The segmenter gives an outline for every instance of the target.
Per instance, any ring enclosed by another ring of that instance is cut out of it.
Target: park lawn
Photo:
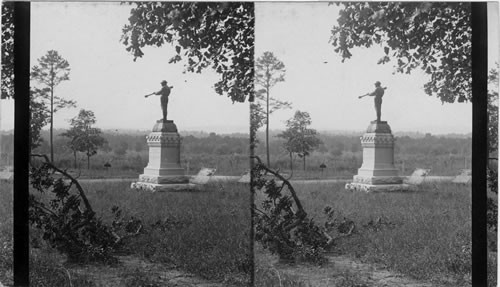
[[[207,185],[206,190],[199,192],[183,192],[153,193],[133,190],[129,188],[130,183],[89,183],[84,185],[94,209],[107,222],[111,221],[110,209],[115,205],[121,208],[126,215],[133,216],[142,220],[146,231],[141,235],[127,242],[126,249],[133,254],[155,262],[165,263],[195,274],[207,279],[244,285],[249,280],[251,267],[250,236],[251,225],[250,216],[250,195],[248,186],[235,183],[216,183]]]
[[[250,279],[252,265],[250,232],[251,228],[250,213],[250,194],[248,185],[233,183],[215,183],[206,185],[206,190],[199,192],[176,192],[154,193],[130,189],[130,182],[115,182],[85,183],[81,184],[87,192],[87,196],[94,210],[106,223],[111,224],[112,218],[111,207],[118,206],[126,217],[132,216],[142,221],[144,228],[140,235],[125,240],[125,245],[120,253],[134,256],[138,258],[164,265],[168,268],[175,268],[197,275],[210,281],[227,283],[233,286],[247,286]]]
[[[417,280],[431,281],[441,286],[445,285],[454,286],[468,284],[471,270],[471,203],[470,186],[457,185],[450,183],[431,184],[420,186],[418,192],[396,193],[368,193],[345,191],[343,183],[322,183],[302,184],[296,183],[294,187],[306,211],[318,224],[323,224],[327,217],[322,212],[325,206],[330,206],[336,211],[339,218],[346,218],[355,222],[356,228],[352,235],[338,240],[330,252],[334,254],[345,255],[366,263],[380,264],[391,271],[398,272]],[[370,227],[369,222],[375,223],[380,218],[380,223]],[[262,198],[260,194],[256,194],[257,202]]]
[[[3,220],[0,220],[0,282],[5,285],[9,285],[13,284],[13,187],[12,183],[2,181],[0,184],[0,218]]]

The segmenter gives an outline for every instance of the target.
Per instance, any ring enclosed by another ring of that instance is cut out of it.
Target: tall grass
[[[142,220],[145,227],[145,232],[139,236],[127,242],[127,251],[131,253],[155,262],[159,262],[174,266],[201,276],[207,279],[228,282],[235,285],[246,285],[250,278],[251,263],[250,235],[250,196],[248,186],[241,185],[234,183],[222,183],[207,185],[205,190],[200,192],[182,192],[154,193],[131,190],[128,183],[89,183],[84,185],[88,192],[88,196],[95,211],[99,213],[105,221],[111,221],[111,215],[109,211],[113,205],[119,206],[128,216],[133,216]]]
[[[429,280],[444,284],[451,280],[456,283],[469,280],[471,268],[471,207],[470,186],[461,186],[448,183],[422,186],[418,192],[400,193],[367,193],[346,191],[343,184],[294,184],[306,211],[320,224],[326,219],[322,212],[324,207],[328,205],[338,212],[338,217],[345,217],[356,222],[356,233],[337,241],[334,252],[348,255],[366,262],[383,264],[386,268],[399,272],[418,280]],[[379,217],[382,221],[376,228],[370,228],[369,222],[375,223]]]
[[[4,182],[0,182],[0,254],[0,282],[5,285],[9,285],[13,284],[13,187],[12,183]]]
[[[70,286],[68,282],[71,282],[72,286],[94,286],[83,277],[73,274],[63,268],[60,262],[53,254],[45,252],[42,254],[36,249],[31,248],[32,243],[30,241],[30,286]],[[0,283],[6,286],[13,286],[13,193],[13,183],[4,181],[0,183],[0,277]],[[46,246],[47,250],[51,248]],[[30,235],[30,238],[34,236]]]
[[[79,274],[65,267],[63,263],[63,260],[59,254],[54,250],[47,246],[43,248],[38,249],[31,248],[29,257],[30,275],[30,286],[35,287],[53,287],[80,286],[91,287],[96,286],[88,276]]]

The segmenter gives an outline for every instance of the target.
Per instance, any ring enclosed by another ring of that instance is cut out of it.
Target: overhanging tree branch
[[[261,160],[258,156],[253,156],[250,158],[252,158],[256,159],[259,165],[262,169],[276,177],[280,180],[286,185],[292,196],[296,205],[298,210],[297,215],[300,217],[304,217],[304,219],[307,215],[297,195],[295,190],[289,181],[280,174],[277,172],[272,170],[263,164]]]
[[[37,157],[42,158],[45,160],[44,164],[48,165],[50,168],[58,172],[68,178],[71,182],[71,183],[75,185],[82,200],[87,210],[88,211],[93,213],[94,212],[85,194],[84,190],[78,181],[78,180],[65,171],[61,169],[56,167],[49,159],[47,155],[41,154],[32,154],[29,156],[33,157]]]

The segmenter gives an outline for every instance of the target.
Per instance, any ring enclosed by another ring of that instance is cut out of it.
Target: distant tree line
[[[396,137],[395,154],[396,165],[401,169],[405,168],[405,173],[410,173],[416,168],[431,168],[433,172],[441,174],[452,174],[463,168],[470,168],[470,159],[472,151],[472,142],[470,137],[455,137],[427,134],[422,137],[414,137],[406,136]],[[331,175],[337,173],[346,175],[356,173],[362,162],[362,147],[359,139],[360,135],[331,134],[323,133],[317,135],[319,142],[318,147],[309,153],[306,167],[306,171],[322,171],[321,164],[325,164]],[[286,139],[276,136],[270,138],[271,165],[273,168],[290,169],[290,155],[284,147]],[[264,145],[256,145],[255,155],[266,155],[266,150]],[[292,161],[303,161],[296,154]]]

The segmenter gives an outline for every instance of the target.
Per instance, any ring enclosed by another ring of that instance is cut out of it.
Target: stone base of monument
[[[366,133],[361,138],[361,142],[363,149],[363,163],[358,172],[353,178],[353,182],[346,184],[345,188],[349,190],[355,190],[369,192],[394,191],[405,191],[409,190],[409,185],[403,184],[403,179],[398,175],[398,171],[394,164],[394,144],[395,140],[391,132],[390,126],[384,121],[372,121],[367,129]]]
[[[354,191],[373,192],[401,192],[410,191],[411,187],[407,184],[376,184],[378,185],[371,184],[357,183],[354,182],[346,184],[345,189]]]
[[[152,192],[185,192],[200,191],[202,190],[200,186],[200,185],[190,183],[178,184],[159,184],[140,182],[136,182],[131,184],[131,189],[142,190]]]
[[[159,119],[153,128],[152,132],[147,137],[147,141],[149,148],[149,160],[148,164],[144,169],[144,173],[140,175],[138,182],[131,183],[131,188],[141,190],[145,190],[154,192],[165,191],[197,191],[201,189],[195,184],[189,182],[190,177],[185,175],[185,171],[180,164],[180,156],[181,138],[178,132],[175,123],[171,120],[164,121]]]

